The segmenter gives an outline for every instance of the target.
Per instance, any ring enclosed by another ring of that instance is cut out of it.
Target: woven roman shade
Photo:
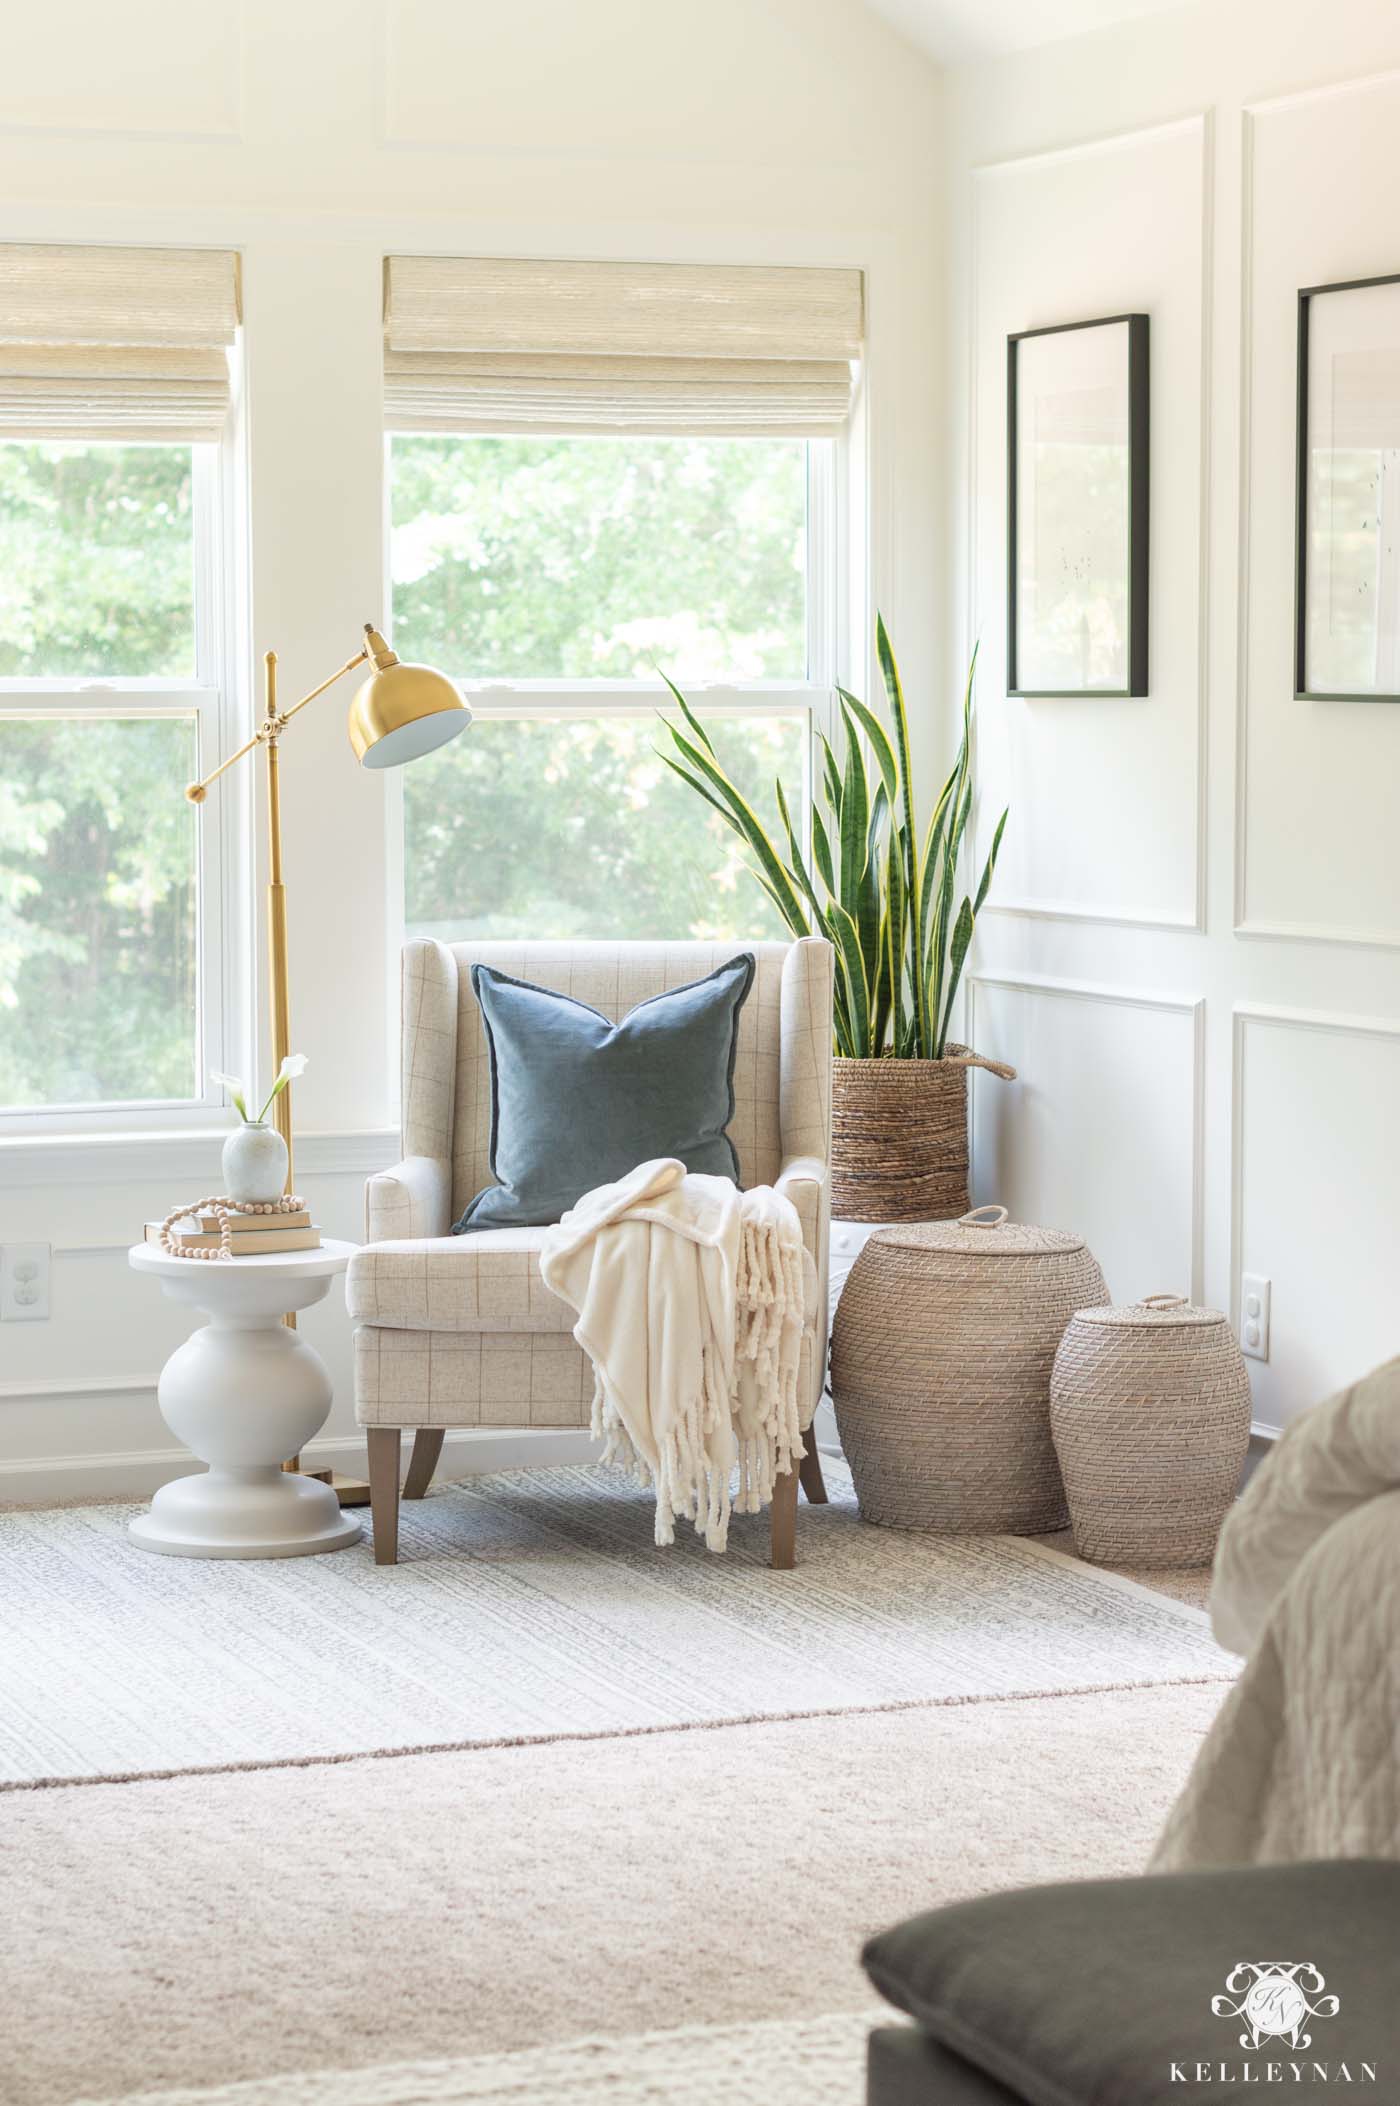
[[[230,399],[227,353],[239,321],[237,257],[230,251],[0,244],[0,437],[27,440],[71,438],[195,442],[219,439]]]
[[[854,362],[862,350],[862,273],[844,269],[391,257],[386,266],[385,367],[386,424],[389,431],[544,431],[820,436],[840,430],[850,412]]]

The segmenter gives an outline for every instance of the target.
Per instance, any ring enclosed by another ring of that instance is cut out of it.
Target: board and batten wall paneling
[[[1133,136],[978,169],[972,185],[973,241],[970,537],[974,550],[970,631],[978,643],[979,747],[983,814],[1014,809],[1000,864],[994,909],[1191,928],[1202,915],[1201,801],[1203,792],[1203,346],[1206,340],[1205,214],[1210,192],[1210,125],[1203,116]],[[1025,699],[1006,696],[1006,339],[1014,332],[1132,311],[1149,315],[1151,380],[1150,693],[1145,699]]]
[[[203,1319],[169,1301],[153,1279],[132,1274],[126,1254],[148,1219],[161,1219],[174,1203],[217,1191],[219,1136],[167,1144],[141,1143],[114,1140],[68,1150],[67,1177],[26,1172],[22,1149],[0,1149],[0,1232],[50,1244],[50,1318],[46,1322],[6,1323],[0,1333],[0,1502],[148,1489],[189,1466],[158,1412],[153,1384],[165,1360]],[[365,1171],[390,1165],[399,1151],[396,1133],[312,1137],[302,1142],[297,1181],[325,1235],[362,1241]],[[338,1283],[324,1302],[304,1314],[301,1326],[330,1369],[336,1397],[322,1438],[345,1446],[336,1464],[348,1464],[362,1447],[354,1422],[351,1332]]]
[[[243,0],[218,0],[218,5],[192,6],[189,0],[127,0],[119,7],[56,5],[5,9],[5,65],[0,77],[0,127],[31,136],[47,132],[76,137],[227,145],[238,141],[242,118]]]
[[[692,111],[706,110],[710,122],[681,136],[694,159],[729,160],[735,139],[759,141],[768,162],[809,159],[814,135],[826,137],[829,163],[858,177],[865,155],[840,128],[854,73],[872,68],[870,25],[844,0],[806,0],[802,10],[753,5],[751,0],[668,0],[664,10],[639,10],[635,0],[603,0],[522,11],[541,16],[539,62],[530,68],[531,123],[522,126],[520,106],[500,85],[522,61],[521,11],[503,8],[423,6],[423,0],[384,0],[386,138],[397,146],[467,148],[476,156],[495,151],[515,158],[572,155],[594,160],[603,142],[621,159],[667,158],[677,150],[676,78],[658,78],[657,30],[663,13],[665,40],[684,52],[684,93]],[[908,94],[892,65],[881,85],[885,94]]]
[[[1240,1008],[1234,1017],[1235,1209],[1238,1272],[1260,1274],[1272,1280],[1271,1360],[1254,1368],[1255,1413],[1267,1423],[1281,1423],[1400,1350],[1396,1280],[1400,1241],[1396,1225],[1396,1194],[1400,1187],[1400,1021],[1253,1006]]]
[[[1400,271],[1395,139],[1400,136],[1400,13],[1358,0],[1234,0],[1228,9],[1201,5],[955,70],[950,86],[951,342],[957,377],[951,517],[968,536],[963,628],[949,652],[951,680],[980,630],[988,673],[980,692],[981,830],[1011,801],[1006,853],[975,949],[974,1043],[1024,1068],[1017,1093],[977,1082],[975,1192],[1087,1231],[1117,1293],[1170,1283],[1132,1274],[1141,1231],[1091,1210],[1127,1183],[1118,1150],[1139,1154],[1111,1059],[1120,1012],[1084,1002],[1078,1065],[1041,1020],[1070,1005],[1037,995],[988,1000],[980,983],[1054,982],[1113,994],[1186,989],[1198,996],[1198,1280],[1203,1299],[1238,1318],[1244,1268],[1272,1281],[1271,1357],[1250,1363],[1256,1424],[1275,1429],[1400,1349],[1393,1197],[1400,1150],[1400,826],[1400,706],[1295,701],[1292,681],[1297,295],[1300,287]],[[1006,702],[1000,680],[1004,599],[1005,331],[1088,313],[1152,314],[1152,672],[1147,703]],[[1192,708],[1162,648],[1186,631],[1203,673]],[[1143,1120],[1159,1119],[1150,1046],[1127,1088]],[[1201,503],[1161,508],[1190,468]]]
[[[1400,827],[1397,823],[1397,786],[1400,782],[1400,705],[1294,697],[1293,597],[1297,289],[1400,272],[1400,73],[1295,96],[1244,111],[1242,255],[1246,421],[1242,673],[1236,918],[1246,933],[1400,946]],[[1321,820],[1327,853],[1299,855],[1299,837],[1317,832]]]
[[[1014,1084],[977,1072],[973,1081],[972,1174],[978,1202],[1006,1204],[1013,1218],[1081,1232],[1098,1258],[1115,1301],[1160,1292],[1200,1293],[1201,1003],[1195,998],[979,972],[969,990],[969,1028],[974,1044],[991,1046],[1019,1071]]]

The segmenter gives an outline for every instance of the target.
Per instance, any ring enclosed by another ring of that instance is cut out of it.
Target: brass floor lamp
[[[195,805],[202,804],[212,783],[260,745],[265,752],[269,843],[268,920],[274,1074],[290,1051],[286,890],[283,877],[278,743],[292,718],[354,668],[367,662],[374,669],[352,698],[347,733],[356,758],[367,768],[393,768],[424,756],[465,730],[472,715],[452,681],[427,665],[402,663],[371,624],[365,623],[365,643],[360,651],[286,710],[278,712],[276,688],[277,654],[266,653],[264,718],[253,737],[201,780],[188,786],[184,796]],[[275,1121],[288,1149],[288,1191],[292,1190],[291,1088],[287,1086],[274,1100]],[[368,1486],[331,1477],[344,1504],[364,1504],[368,1498]],[[298,1468],[295,1458],[286,1467]]]

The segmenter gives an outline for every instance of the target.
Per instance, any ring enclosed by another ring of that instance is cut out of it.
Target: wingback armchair
[[[397,1562],[401,1431],[414,1430],[413,1453],[402,1496],[419,1499],[427,1492],[448,1428],[587,1427],[593,1394],[593,1369],[571,1335],[575,1312],[543,1285],[538,1264],[543,1228],[501,1229],[451,1235],[451,1224],[490,1177],[490,1064],[469,968],[477,961],[584,1001],[615,1023],[639,1002],[705,976],[741,948],[734,943],[477,942],[452,946],[427,940],[408,943],[402,957],[402,1162],[367,1182],[366,1247],[351,1260],[346,1289],[355,1331],[356,1416],[367,1432],[376,1562]],[[824,940],[742,945],[756,956],[755,980],[740,1015],[731,1132],[745,1186],[775,1183],[795,1205],[818,1283],[803,1335],[800,1374],[804,1432],[820,1399],[825,1377],[831,1116],[832,952]],[[772,1506],[772,1564],[793,1565],[798,1475],[780,1477]],[[810,1500],[825,1500],[814,1442],[799,1475]]]

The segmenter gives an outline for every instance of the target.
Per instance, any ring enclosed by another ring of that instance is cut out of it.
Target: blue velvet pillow
[[[741,953],[703,979],[643,1001],[616,1025],[582,1002],[477,964],[470,974],[482,1015],[490,1059],[492,1097],[490,1167],[498,1182],[476,1194],[453,1231],[554,1224],[586,1191],[621,1178],[642,1161],[664,1156],[678,1157],[691,1172],[739,1178],[738,1156],[725,1130],[734,1112],[733,1075],[740,1012],[755,972],[753,955]]]

